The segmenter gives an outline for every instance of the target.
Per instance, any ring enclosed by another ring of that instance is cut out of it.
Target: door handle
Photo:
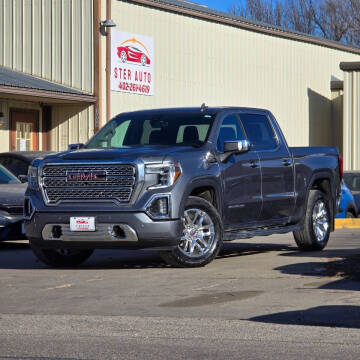
[[[251,168],[255,168],[259,167],[259,164],[254,161],[250,161],[250,166]]]
[[[284,160],[283,161],[283,166],[287,166],[285,167],[290,166],[292,165],[292,164],[291,160],[286,160],[288,159]]]

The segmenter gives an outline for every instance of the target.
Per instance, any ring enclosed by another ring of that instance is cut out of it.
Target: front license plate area
[[[96,231],[95,221],[95,217],[70,217],[70,231],[78,232],[79,231],[87,232]]]

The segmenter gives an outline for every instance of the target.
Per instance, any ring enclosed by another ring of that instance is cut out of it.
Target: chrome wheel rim
[[[181,252],[187,256],[193,258],[201,258],[214,249],[216,245],[214,223],[208,214],[203,210],[195,208],[192,208],[185,210],[183,220],[184,228],[180,243],[178,247]]]
[[[313,211],[312,217],[313,221],[313,228],[317,241],[320,242],[324,241],[327,235],[330,226],[329,221],[328,211],[325,204],[322,200],[318,200],[315,204]]]

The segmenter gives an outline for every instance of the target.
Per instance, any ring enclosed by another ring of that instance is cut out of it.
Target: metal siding
[[[93,29],[92,21],[93,17],[93,8],[92,3],[87,0],[82,0],[82,60],[83,66],[77,71],[82,71],[82,89],[93,89],[93,71],[88,71],[89,69],[93,69]]]
[[[52,108],[52,128],[50,132],[51,140],[51,149],[57,151],[66,150],[69,143],[73,143],[86,142],[93,134],[93,106],[81,105],[66,105],[54,105]]]
[[[81,62],[82,56],[82,23],[83,19],[82,18],[82,1],[77,0],[72,2],[72,15],[73,13],[72,22],[72,26],[73,30],[72,39],[72,65],[73,69],[72,76],[72,86],[76,88],[82,88],[82,60]]]
[[[360,61],[360,55],[293,40],[248,31],[230,26],[120,1],[112,0],[112,18],[117,25],[116,29],[154,37],[155,55],[155,96],[144,96],[111,91],[111,116],[120,112],[146,108],[170,106],[199,106],[204,102],[209,105],[229,105],[263,107],[272,111],[278,120],[290,145],[295,146],[308,145],[310,138],[309,118],[315,114],[321,118],[317,120],[320,125],[327,127],[331,126],[331,100],[330,81],[332,75],[342,80],[343,74],[339,67],[340,61]],[[333,137],[329,132],[325,132],[315,141],[331,144]],[[324,100],[314,104],[313,100],[318,98]],[[309,98],[309,90],[314,97]]]
[[[42,74],[42,0],[32,0],[32,19],[33,17],[32,26],[32,67],[31,74]]]
[[[3,63],[4,61],[4,41],[5,29],[4,10],[4,0],[0,0],[0,50],[2,50],[0,53],[0,63]]]
[[[93,92],[93,0],[0,0],[0,66],[5,66],[53,81],[91,93]]]
[[[22,0],[13,0],[13,5],[14,9],[13,14],[13,67],[15,70],[22,71],[23,67],[23,40],[22,42],[23,36],[23,4]]]
[[[72,56],[72,0],[68,0],[63,2],[62,15],[62,60],[61,64],[62,66],[62,78],[61,83],[72,84],[72,60],[71,62]]]
[[[42,16],[42,37],[43,41],[42,42],[42,71],[41,76],[46,79],[51,80],[52,78],[52,66],[53,68],[52,59],[52,4],[51,0],[42,1],[42,9],[43,7]]]
[[[52,0],[52,5],[53,9],[52,14],[52,61],[53,65],[52,70],[52,80],[56,82],[61,83],[62,77],[62,68],[61,64],[62,60],[62,25],[61,21],[62,17],[62,0]]]
[[[4,18],[4,25],[1,29],[3,32],[2,36],[4,40],[3,45],[4,46],[3,51],[4,56],[3,61],[4,66],[13,67],[13,11],[12,0],[4,0],[3,4],[4,6],[3,10]]]
[[[33,19],[32,14],[32,0],[24,0],[23,3],[23,30],[22,39],[23,37],[22,46],[23,58],[22,71],[28,73],[32,73],[32,62],[33,42],[34,36],[32,32],[32,23]]]

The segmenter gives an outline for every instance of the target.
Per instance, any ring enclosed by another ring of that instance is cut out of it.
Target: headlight
[[[39,189],[38,176],[38,168],[34,166],[29,166],[28,171],[28,184],[29,188],[33,190],[37,190]]]
[[[157,164],[152,164],[146,165],[145,170],[145,174],[151,174],[156,175],[156,177],[154,185],[150,186],[149,189],[153,189],[170,187],[174,184],[181,174],[181,168],[179,163],[159,163]]]

